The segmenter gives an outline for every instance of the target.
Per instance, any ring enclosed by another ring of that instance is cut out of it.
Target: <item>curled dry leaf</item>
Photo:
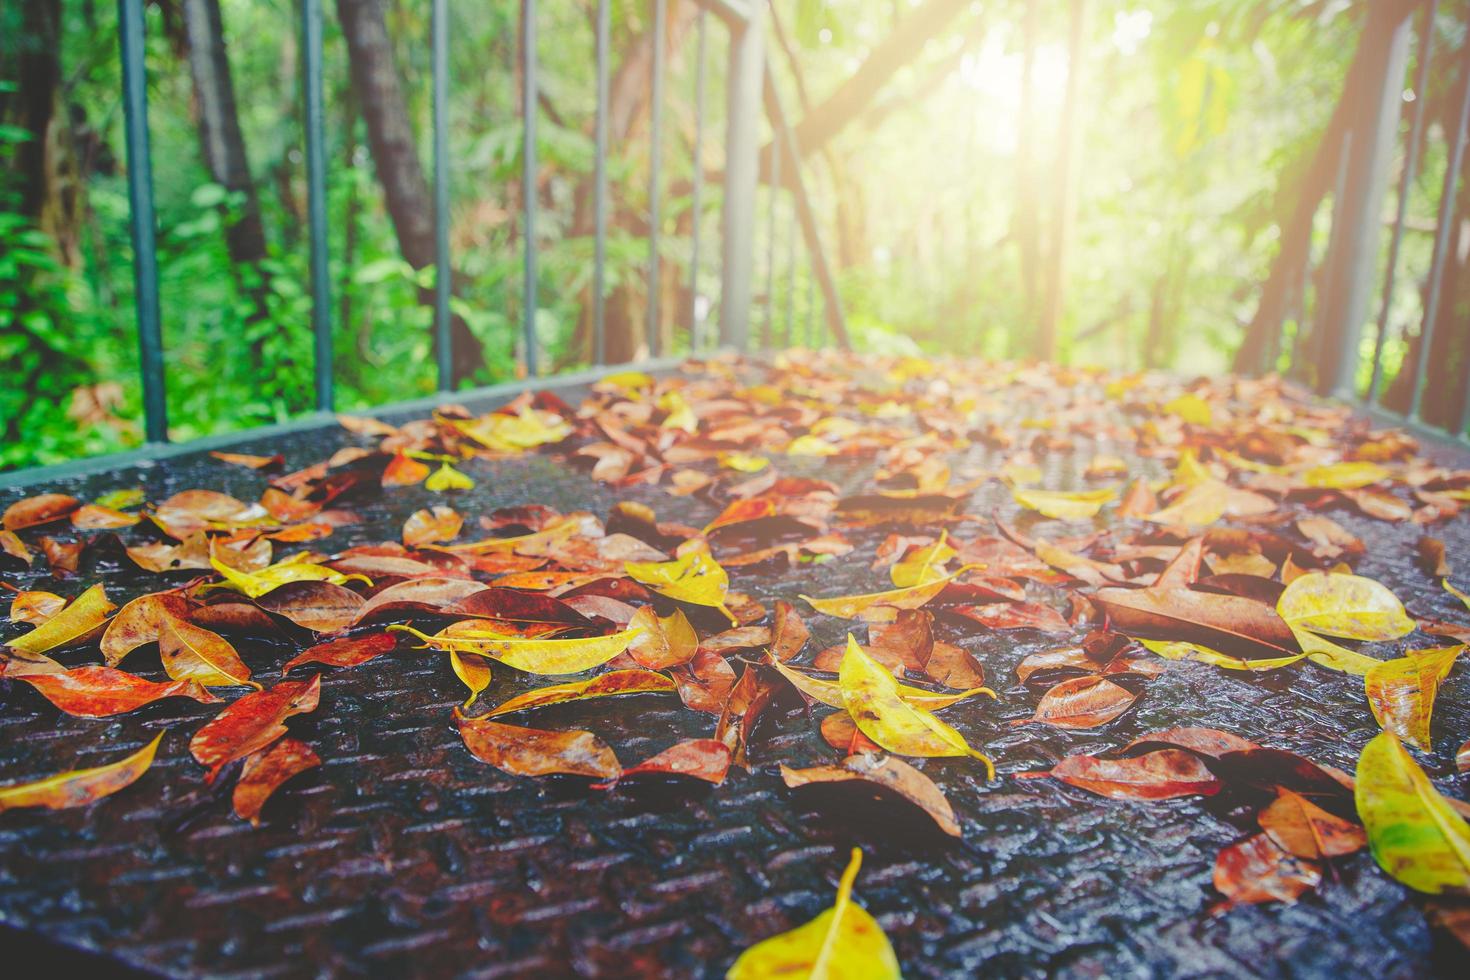
[[[151,765],[164,733],[160,732],[149,744],[117,762],[94,768],[73,770],[31,782],[0,785],[0,811],[30,807],[61,809],[85,806],[129,786],[143,775]]]
[[[543,687],[514,697],[497,706],[483,717],[494,717],[517,711],[574,701],[618,695],[676,691],[676,684],[669,678],[652,670],[626,669],[611,671],[588,680]]]
[[[861,851],[854,847],[850,862],[840,881],[834,906],[795,930],[766,939],[742,953],[726,973],[726,980],[761,980],[782,976],[820,978],[862,977],[866,980],[897,980],[900,976],[899,964],[887,937],[872,916],[851,900],[852,887],[861,863]]]
[[[213,719],[197,731],[190,743],[190,751],[197,761],[209,768],[208,781],[212,783],[224,765],[263,749],[287,733],[284,723],[290,717],[315,710],[320,698],[320,675],[313,675],[309,680],[280,682],[270,689],[251,693],[230,704]]]
[[[923,810],[945,834],[955,837],[962,837],[962,831],[951,806],[937,785],[921,772],[902,760],[889,756],[862,753],[850,755],[839,765],[826,765],[803,769],[792,769],[782,765],[780,770],[784,783],[791,788],[821,784],[860,782],[877,787],[903,798]]]
[[[271,795],[285,782],[299,774],[321,765],[320,757],[306,744],[296,739],[284,738],[270,747],[247,757],[232,795],[233,808],[237,816],[258,826],[260,822],[260,812]]]
[[[461,653],[451,648],[448,653],[452,670],[470,692],[468,699],[462,704],[462,709],[469,709],[492,681],[492,674],[489,659],[474,653]]]
[[[1434,703],[1440,684],[1448,675],[1465,646],[1457,646],[1408,651],[1405,657],[1377,663],[1364,675],[1366,693],[1376,720],[1385,731],[1390,731],[1424,751],[1431,752],[1430,723]]]
[[[1041,699],[1032,718],[1017,720],[1013,724],[1038,722],[1060,728],[1092,728],[1114,720],[1127,710],[1137,698],[1136,694],[1100,676],[1084,676],[1061,682],[1049,690]]]
[[[801,651],[810,637],[810,632],[798,614],[793,604],[784,600],[776,600],[774,607],[774,619],[770,649],[772,656],[779,661],[789,661]]]
[[[1048,773],[1054,778],[1105,797],[1136,800],[1156,800],[1195,795],[1209,796],[1219,792],[1222,784],[1194,753],[1176,748],[1164,748],[1133,757],[1110,759],[1087,755],[1070,756],[1057,763]]]
[[[25,653],[38,654],[84,642],[100,630],[109,615],[116,607],[106,597],[103,587],[100,583],[89,588],[46,622],[32,631],[10,640],[7,644],[13,649]]]
[[[74,716],[100,718],[126,713],[168,697],[189,697],[201,703],[217,703],[222,699],[211,694],[195,679],[181,678],[168,682],[153,682],[123,671],[103,666],[82,666],[58,672],[15,674],[7,671],[7,676],[18,676],[59,709]]]
[[[1316,888],[1321,879],[1320,868],[1315,862],[1301,859],[1284,850],[1267,833],[1261,833],[1223,849],[1217,857],[1214,873],[1214,886],[1233,903],[1242,904],[1278,901],[1293,903],[1303,894]]]
[[[66,604],[66,599],[53,593],[44,591],[22,591],[17,593],[11,604],[9,616],[12,623],[25,623],[35,626],[43,625],[57,614]]]
[[[283,675],[301,664],[316,663],[340,667],[354,667],[370,661],[393,650],[397,643],[397,639],[387,632],[377,632],[358,636],[341,638],[312,646],[284,664],[281,670]]]
[[[622,771],[621,775],[610,781],[591,785],[595,789],[608,789],[629,777],[643,775],[687,776],[716,785],[723,784],[734,756],[730,746],[718,739],[704,738],[683,741],[653,756],[641,763]]]
[[[456,721],[467,748],[478,759],[513,775],[534,776],[553,774],[568,774],[605,779],[616,779],[622,771],[613,750],[590,731],[552,731],[509,725],[482,718],[467,718],[456,712]]]
[[[1386,873],[1407,886],[1424,893],[1463,892],[1470,888],[1470,826],[1445,797],[1437,791],[1394,733],[1382,732],[1364,747],[1357,764],[1355,798],[1357,813],[1364,826],[1374,858]]]

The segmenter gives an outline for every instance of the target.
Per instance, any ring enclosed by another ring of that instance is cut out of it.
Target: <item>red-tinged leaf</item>
[[[12,649],[26,653],[42,653],[65,648],[85,642],[101,631],[108,614],[116,608],[106,597],[103,587],[100,583],[91,587],[33,631],[9,640],[8,644]]]
[[[847,755],[858,753],[883,754],[884,750],[860,731],[846,711],[839,711],[824,717],[820,723],[820,733],[825,741],[834,748]]]
[[[1250,788],[1274,797],[1279,789],[1288,789],[1341,816],[1349,816],[1355,813],[1353,777],[1334,768],[1321,765],[1292,752],[1266,747],[1257,747],[1252,749],[1224,752],[1206,763],[1223,781],[1237,788]]]
[[[40,626],[52,618],[66,606],[66,599],[51,592],[39,591],[23,591],[17,593],[11,604],[9,616],[12,623],[25,623],[35,626]]]
[[[802,769],[792,769],[782,765],[780,770],[783,781],[790,788],[809,786],[858,783],[870,790],[875,788],[883,792],[875,794],[880,798],[887,795],[902,798],[925,812],[942,832],[957,838],[963,835],[951,805],[936,784],[913,766],[896,757],[864,752],[847,756],[840,765],[825,765]]]
[[[1030,654],[1017,665],[1017,679],[1024,684],[1034,674],[1058,671],[1079,671],[1106,676],[1122,676],[1157,677],[1167,668],[1156,660],[1134,657],[1122,652],[1100,660],[1093,657],[1082,647],[1063,647]]]
[[[645,667],[656,670],[679,666],[690,661],[698,649],[698,636],[682,610],[676,609],[669,617],[659,617],[653,606],[647,605],[639,608],[628,622],[628,628],[641,628],[644,632],[634,639],[627,652],[635,662]]]
[[[964,617],[968,620],[994,630],[1021,629],[1032,629],[1044,632],[1059,633],[1071,633],[1071,626],[1063,616],[1051,607],[1034,603],[996,603],[984,605],[969,605],[957,606],[945,611]]]
[[[1145,517],[1155,513],[1159,507],[1158,499],[1145,478],[1138,478],[1127,488],[1114,514],[1121,519]]]
[[[569,774],[609,780],[615,779],[623,772],[614,752],[601,739],[587,731],[553,731],[509,725],[481,718],[467,718],[456,712],[456,721],[467,748],[478,759],[513,775],[536,776],[552,774]]]
[[[324,581],[300,581],[287,583],[256,599],[261,608],[287,619],[300,627],[322,633],[337,632],[359,621],[361,612],[368,603],[359,594],[344,586]]]
[[[774,515],[776,511],[775,502],[769,498],[760,497],[749,499],[732,501],[721,513],[703,529],[702,533],[707,535],[717,529],[746,522],[754,521]]]
[[[1459,772],[1470,772],[1470,740],[1461,744],[1456,753],[1456,767]]]
[[[216,703],[222,700],[192,680],[176,680],[169,682],[152,682],[123,671],[101,666],[81,666],[60,673],[26,674],[19,676],[60,710],[74,716],[100,718],[129,712],[167,697],[189,697],[201,703]]]
[[[259,607],[250,602],[225,600],[212,602],[205,605],[195,605],[183,616],[195,624],[211,630],[252,634],[279,632],[276,622]]]
[[[698,652],[711,652],[726,655],[732,651],[768,646],[771,642],[772,635],[770,628],[758,626],[744,626],[732,628],[707,637],[700,641]]]
[[[1094,593],[1091,599],[1109,618],[1113,629],[1133,636],[1151,639],[1191,642],[1228,655],[1249,659],[1279,658],[1301,653],[1298,641],[1287,624],[1272,606],[1237,596],[1201,592],[1190,589],[1140,589],[1106,588]]]
[[[190,750],[196,760],[209,768],[208,780],[211,784],[224,766],[235,760],[252,754],[268,746],[286,734],[285,719],[315,710],[320,698],[320,675],[313,675],[309,680],[280,682],[270,689],[249,694],[232,703],[196,732],[190,743]]]
[[[810,631],[797,613],[794,605],[784,600],[776,600],[774,607],[774,621],[770,649],[771,654],[778,660],[785,662],[797,655],[804,647],[810,636]]]
[[[338,667],[357,667],[393,650],[397,644],[397,638],[390,633],[377,632],[334,640],[312,646],[284,664],[281,671],[283,675],[301,664],[317,663]]]
[[[91,504],[80,507],[71,514],[71,524],[79,530],[95,530],[116,529],[136,525],[141,519],[140,515]]]
[[[75,497],[57,493],[45,493],[20,500],[10,505],[0,516],[0,525],[6,530],[12,531],[41,525],[66,518],[81,505]]]
[[[1218,793],[1222,787],[1220,780],[1193,754],[1180,749],[1166,748],[1133,757],[1110,759],[1086,755],[1066,757],[1049,771],[1052,777],[1099,795],[1116,799],[1155,800],[1197,795],[1209,796]]]
[[[176,680],[193,680],[205,686],[230,686],[251,684],[251,672],[228,641],[214,632],[164,613],[159,636],[160,656],[167,675]]]
[[[29,807],[43,807],[51,809],[62,809],[85,806],[127,787],[143,775],[151,765],[164,733],[160,732],[149,744],[119,761],[95,768],[73,770],[31,782],[0,785],[0,811]]]
[[[320,757],[307,745],[295,739],[285,738],[265,750],[251,754],[245,761],[239,780],[232,793],[232,803],[237,816],[258,827],[262,808],[275,791],[284,783],[299,774],[321,765]]]
[[[654,775],[690,777],[716,785],[723,784],[732,760],[732,750],[723,741],[706,738],[683,741],[632,767],[623,770],[621,775],[610,781],[591,785],[595,789],[609,789],[630,777],[642,775]]]
[[[736,680],[734,669],[718,654],[707,652],[695,653],[687,666],[675,667],[669,672],[676,684],[681,698],[688,708],[718,715],[723,711]]]
[[[403,451],[395,454],[384,470],[381,479],[381,485],[386,488],[416,485],[423,482],[429,475],[431,471],[429,466],[408,456]]]
[[[488,587],[472,580],[437,577],[407,580],[385,588],[371,596],[358,611],[353,625],[372,619],[395,617],[416,613],[430,613],[453,615],[447,611],[448,607],[479,592],[486,591]]]
[[[463,517],[451,507],[436,504],[432,509],[422,509],[412,514],[403,527],[402,538],[405,545],[416,547],[427,544],[452,540],[459,534],[463,524]]]
[[[1061,682],[1049,690],[1041,699],[1032,718],[1018,721],[1012,724],[1038,722],[1061,728],[1092,728],[1114,720],[1127,710],[1138,696],[1100,676],[1084,676]]]
[[[595,624],[566,602],[544,594],[488,586],[450,604],[443,611],[451,615],[499,620],[511,623],[543,623],[569,627],[592,628]]]
[[[278,453],[270,456],[217,451],[213,451],[208,455],[223,462],[253,470],[260,471],[283,468],[285,462],[284,457]]]
[[[1154,589],[1186,588],[1194,584],[1198,577],[1204,553],[1204,538],[1196,537],[1185,543],[1174,558],[1170,560],[1151,585]]]
[[[1182,748],[1197,754],[1217,758],[1228,752],[1243,751],[1261,748],[1257,744],[1231,733],[1209,728],[1184,726],[1172,728],[1140,736],[1125,746],[1124,751],[1161,746]]]
[[[1276,801],[1257,815],[1261,827],[1276,844],[1296,857],[1312,860],[1351,854],[1367,845],[1367,835],[1362,826],[1331,814],[1300,795],[1287,789],[1279,789]]]
[[[1280,847],[1269,835],[1261,833],[1232,845],[1219,852],[1214,871],[1214,887],[1233,903],[1243,904],[1279,901],[1294,903],[1302,894],[1314,890],[1321,880],[1320,867],[1314,862],[1297,858]]]

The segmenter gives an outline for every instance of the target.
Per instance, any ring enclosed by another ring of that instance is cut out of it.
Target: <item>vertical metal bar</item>
[[[661,354],[659,305],[660,271],[659,241],[662,133],[662,110],[665,69],[666,0],[654,0],[654,29],[651,89],[649,199],[649,263],[648,280],[647,345],[650,355],[656,357]]]
[[[769,351],[773,345],[774,289],[776,258],[776,241],[777,213],[781,180],[781,133],[773,132],[767,217],[768,221],[765,266],[764,318],[762,328],[762,348]]]
[[[607,221],[607,180],[610,8],[610,0],[598,0],[596,28],[596,68],[597,80],[595,130],[593,307],[593,358],[597,366],[606,362],[605,339],[605,277]]]
[[[333,383],[333,345],[330,274],[328,263],[323,88],[323,29],[321,0],[304,0],[302,7],[302,34],[308,211],[314,352],[314,374],[317,410],[323,412],[332,412],[334,402]]]
[[[1370,56],[1362,106],[1354,127],[1353,151],[1348,160],[1346,192],[1334,202],[1334,230],[1340,221],[1345,234],[1333,236],[1329,260],[1332,288],[1324,299],[1325,310],[1318,391],[1344,399],[1356,398],[1364,325],[1367,320],[1378,260],[1383,208],[1398,131],[1412,22],[1411,10],[1404,4],[1371,4],[1363,32],[1364,53]]]
[[[689,276],[691,351],[699,351],[706,345],[699,317],[699,281],[701,241],[701,217],[703,178],[703,145],[706,87],[707,13],[701,8],[696,18],[696,80],[693,158],[691,189],[691,246]]]
[[[523,148],[522,189],[524,216],[523,227],[524,266],[523,275],[523,337],[527,373],[534,378],[539,373],[536,336],[537,290],[537,256],[536,233],[537,189],[536,183],[537,161],[536,147],[537,61],[536,0],[524,0],[522,41],[523,55]]]
[[[1410,419],[1417,422],[1420,418],[1428,362],[1441,300],[1443,273],[1448,257],[1450,232],[1458,182],[1462,165],[1468,124],[1470,120],[1470,43],[1461,46],[1462,89],[1455,135],[1451,139],[1446,170],[1442,189],[1428,289],[1428,294],[1415,373]],[[1460,430],[1464,430],[1466,418],[1462,412]]]
[[[763,5],[755,6],[747,22],[731,25],[727,94],[726,153],[722,218],[722,281],[720,338],[723,345],[745,351],[749,343],[755,229],[754,224],[755,198],[759,174],[758,122],[764,72]]]
[[[1357,139],[1352,129],[1348,127],[1343,134],[1334,186],[1332,219],[1329,231],[1327,251],[1320,266],[1317,287],[1313,299],[1313,319],[1311,333],[1306,337],[1308,353],[1299,364],[1293,364],[1297,378],[1305,381],[1319,391],[1325,387],[1324,380],[1329,374],[1323,367],[1328,350],[1326,336],[1331,328],[1331,301],[1337,290],[1339,265],[1334,259],[1343,249],[1341,239],[1353,233],[1344,213],[1342,203],[1347,194],[1349,171]]]
[[[1428,73],[1432,55],[1433,39],[1438,0],[1429,0],[1421,33],[1414,91],[1415,98],[1409,135],[1397,193],[1396,214],[1386,264],[1373,358],[1371,379],[1366,398],[1369,404],[1377,404],[1382,380],[1382,359],[1389,328],[1389,319],[1394,291],[1397,265],[1402,239],[1409,196],[1417,170],[1419,146],[1428,95]]]
[[[146,439],[153,443],[168,442],[167,411],[162,347],[151,160],[147,108],[143,0],[119,0],[119,35],[122,76],[134,281]]]
[[[432,0],[432,56],[434,205],[435,245],[435,325],[438,371],[438,390],[449,391],[454,387],[452,336],[450,325],[450,293],[452,271],[449,248],[448,103],[448,0]]]

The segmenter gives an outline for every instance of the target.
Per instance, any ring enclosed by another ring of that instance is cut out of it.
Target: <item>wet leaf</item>
[[[1288,789],[1281,788],[1275,801],[1258,815],[1259,825],[1277,845],[1296,857],[1312,860],[1341,856],[1355,852],[1368,844],[1363,827],[1323,810],[1304,797]]]
[[[230,686],[252,684],[250,669],[244,664],[231,644],[218,634],[165,613],[162,620],[159,638],[160,654],[166,673],[176,680],[193,680],[204,686]]]
[[[1155,800],[1197,795],[1209,796],[1219,792],[1222,784],[1194,753],[1174,748],[1165,748],[1128,758],[1110,759],[1087,755],[1071,755],[1057,763],[1049,772],[1052,777],[1099,795],[1116,799]]]
[[[563,639],[525,639],[495,635],[485,631],[460,630],[452,635],[440,634],[428,636],[407,626],[393,626],[388,629],[408,632],[436,648],[453,651],[468,652],[491,657],[516,669],[529,673],[549,675],[578,673],[604,664],[625,651],[634,639],[642,633],[641,627],[603,636]]]
[[[312,646],[284,664],[281,671],[283,675],[301,664],[316,663],[341,667],[357,667],[393,650],[397,643],[397,639],[387,632],[376,632],[363,635],[337,639]]]
[[[170,615],[179,619],[188,618],[192,604],[180,594],[172,592],[145,594],[125,604],[107,625],[99,646],[107,666],[116,666],[128,653],[141,646],[158,641],[164,615]]]
[[[616,779],[622,771],[615,754],[601,739],[587,731],[552,731],[508,725],[483,718],[467,718],[456,713],[456,721],[467,748],[478,759],[513,775],[534,776],[553,774],[568,774],[604,779]]]
[[[232,794],[233,807],[237,816],[258,827],[262,808],[274,792],[284,783],[295,776],[321,765],[321,760],[312,748],[297,739],[284,738],[269,748],[252,754],[245,760],[239,780]]]
[[[164,733],[160,732],[149,744],[119,761],[95,768],[73,770],[31,782],[0,785],[0,811],[30,807],[61,809],[85,806],[127,787],[143,775],[151,765]]]
[[[81,505],[75,497],[57,493],[44,493],[19,500],[9,506],[0,517],[0,524],[7,532],[41,525],[66,518]]]
[[[17,593],[11,604],[9,616],[12,623],[24,623],[39,626],[50,620],[66,605],[66,599],[51,592],[39,591],[23,591]]]
[[[452,649],[448,651],[451,666],[455,674],[470,692],[468,699],[461,705],[462,710],[470,708],[493,679],[488,658],[472,653],[461,653]]]
[[[1060,728],[1092,728],[1114,720],[1129,708],[1137,698],[1135,694],[1101,676],[1084,676],[1061,682],[1050,689],[1041,699],[1032,718],[1013,723],[1037,722]]]
[[[123,528],[137,524],[141,519],[139,515],[127,513],[94,504],[81,506],[71,514],[71,524],[79,530],[99,530]]]
[[[1293,903],[1303,894],[1316,888],[1322,877],[1317,863],[1295,857],[1283,849],[1267,834],[1261,833],[1223,849],[1217,857],[1214,873],[1214,886],[1233,903],[1244,904],[1277,901]]]
[[[403,543],[410,547],[418,547],[427,544],[453,540],[460,532],[464,522],[462,516],[452,508],[443,505],[417,511],[404,524],[402,536]]]
[[[1248,659],[1228,656],[1219,652],[1197,644],[1180,641],[1167,641],[1143,639],[1139,642],[1147,649],[1168,660],[1187,660],[1206,663],[1226,669],[1253,672],[1274,670],[1293,665],[1307,658],[1305,653],[1290,654],[1279,657]]]
[[[726,778],[732,759],[732,751],[729,745],[719,740],[706,738],[683,741],[622,772],[620,776],[609,782],[593,784],[593,789],[608,789],[631,776],[646,775],[687,776],[720,786]]]
[[[1366,744],[1357,763],[1355,796],[1357,812],[1366,830],[1374,858],[1388,874],[1409,887],[1424,893],[1463,892],[1470,888],[1470,825],[1452,808],[1449,801],[1437,791],[1394,733],[1385,731]]]
[[[1090,491],[1067,492],[1011,487],[1012,496],[1019,505],[1051,518],[1065,520],[1081,520],[1096,516],[1104,505],[1116,497],[1117,491],[1113,488]]]
[[[465,474],[454,468],[446,461],[424,481],[425,488],[431,491],[440,492],[452,490],[469,490],[474,488],[476,482]]]
[[[895,754],[918,756],[970,756],[986,765],[988,778],[994,779],[993,765],[985,755],[971,748],[960,733],[930,713],[903,700],[894,676],[863,651],[849,633],[846,653],[842,661],[839,680],[845,706],[858,728],[878,745]]]
[[[810,637],[810,632],[792,604],[784,600],[777,600],[774,605],[774,615],[770,653],[779,661],[789,661],[801,651]]]
[[[1391,475],[1387,469],[1376,463],[1363,461],[1346,462],[1316,466],[1303,471],[1299,476],[1302,484],[1309,487],[1331,489],[1359,489],[1385,480]]]
[[[1445,543],[1440,539],[1423,535],[1418,541],[1416,547],[1421,566],[1431,576],[1442,578],[1451,575],[1451,569],[1447,557]]]
[[[947,585],[971,566],[967,566],[923,585],[845,597],[815,598],[803,594],[799,596],[819,612],[843,618],[858,618],[875,606],[885,606],[897,609],[917,609],[941,593]]]
[[[427,465],[411,458],[404,453],[400,452],[394,455],[385,468],[381,478],[381,485],[386,488],[417,485],[425,480],[431,472]]]
[[[688,708],[717,715],[724,712],[736,682],[735,672],[726,660],[718,654],[706,651],[697,653],[687,665],[673,668],[670,672],[677,686],[681,699]]]
[[[10,648],[25,653],[42,653],[71,646],[86,641],[102,627],[108,616],[116,607],[106,597],[101,583],[92,586],[35,630],[8,641]]]
[[[1466,647],[1458,646],[1408,651],[1403,658],[1378,663],[1365,674],[1365,689],[1376,720],[1384,730],[1392,732],[1425,752],[1431,752],[1430,721],[1434,703],[1440,684],[1452,669],[1456,660]]]
[[[946,577],[943,566],[958,553],[947,542],[947,531],[942,531],[939,539],[932,544],[917,548],[890,568],[890,579],[897,588],[911,588],[926,585]]]
[[[1293,580],[1278,599],[1277,612],[1293,627],[1331,636],[1360,640],[1393,640],[1415,630],[1415,624],[1407,615],[1401,602],[1384,586],[1373,579],[1347,574],[1308,572]]]
[[[962,831],[950,804],[938,787],[919,770],[897,758],[863,753],[847,756],[840,765],[826,765],[794,770],[782,764],[780,770],[783,781],[791,788],[821,784],[859,782],[877,787],[903,798],[927,813],[944,833],[954,837],[962,837]]]
[[[696,550],[671,562],[624,562],[625,570],[630,577],[661,595],[675,600],[718,609],[736,625],[740,622],[725,605],[729,584],[728,574],[707,551]]]
[[[132,711],[168,697],[189,697],[201,703],[215,703],[221,701],[192,679],[176,679],[171,682],[152,682],[123,671],[103,666],[82,666],[57,672],[13,674],[7,671],[8,676],[18,676],[59,709],[73,716],[99,718],[112,716]]]
[[[345,575],[335,570],[313,562],[289,558],[256,571],[243,571],[231,567],[215,557],[211,557],[210,564],[226,581],[219,587],[228,587],[251,598],[257,599],[289,583],[319,581],[340,585],[352,580],[362,581],[371,586],[371,581],[364,575]]]
[[[483,717],[495,717],[513,712],[562,703],[618,695],[676,691],[676,684],[666,676],[650,670],[625,669],[611,671],[588,680],[572,682],[540,688],[517,695],[497,706]]]
[[[653,606],[641,606],[628,622],[628,629],[642,629],[643,633],[635,638],[628,648],[629,655],[640,665],[655,670],[668,668],[686,663],[694,656],[699,644],[698,636],[681,609],[676,609],[669,617],[659,617]]]
[[[207,780],[212,783],[226,764],[264,749],[288,732],[283,722],[293,716],[316,710],[320,696],[320,675],[314,675],[308,680],[279,682],[272,688],[248,694],[229,705],[195,733],[190,743],[190,750],[195,759],[209,769]]]
[[[841,879],[834,906],[795,930],[766,939],[742,953],[726,974],[726,980],[760,980],[781,976],[819,978],[859,977],[875,980],[900,977],[899,965],[888,939],[876,921],[863,909],[851,901],[852,886],[861,864],[861,851],[854,847],[851,860]]]
[[[772,666],[800,692],[813,700],[831,707],[845,709],[845,703],[840,683],[819,678],[778,662],[772,662]],[[940,694],[900,683],[897,687],[898,695],[909,704],[928,711],[935,711],[981,694],[996,698],[995,692],[984,687]]]
[[[1109,618],[1113,629],[1139,638],[1189,642],[1242,659],[1280,658],[1299,653],[1298,642],[1284,619],[1269,605],[1239,596],[1200,592],[1190,589],[1138,589],[1106,588],[1095,593],[1091,599]]]

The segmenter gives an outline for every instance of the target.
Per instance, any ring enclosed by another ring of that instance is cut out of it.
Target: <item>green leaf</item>
[[[1470,827],[1434,787],[1395,734],[1385,731],[1370,741],[1361,753],[1356,772],[1356,808],[1366,829],[1374,858],[1388,874],[1414,890],[1432,894],[1470,889]]]

